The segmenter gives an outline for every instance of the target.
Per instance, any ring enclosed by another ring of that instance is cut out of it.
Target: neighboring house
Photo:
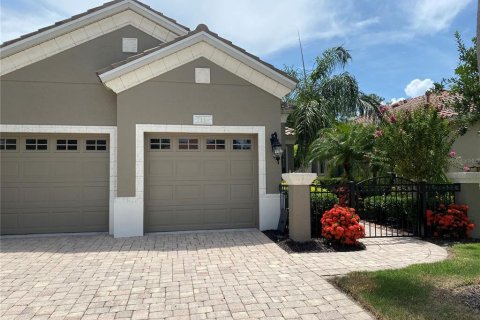
[[[193,31],[136,0],[116,0],[1,45],[1,111],[0,115],[1,195],[1,234],[107,231],[116,236],[141,236],[145,232],[229,228],[276,228],[280,210],[278,187],[282,167],[272,157],[270,135],[281,130],[281,99],[295,87],[296,80],[200,25]]]

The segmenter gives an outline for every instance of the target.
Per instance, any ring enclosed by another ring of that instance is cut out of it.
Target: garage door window
[[[252,146],[251,139],[233,139],[233,150],[251,150]]]
[[[171,148],[171,139],[167,138],[154,138],[150,139],[150,149],[153,150],[170,150]]]
[[[16,139],[0,139],[0,150],[16,150]]]
[[[179,150],[198,150],[199,144],[198,145],[199,141],[197,138],[190,138],[192,139],[186,138],[180,138],[179,141]]]
[[[47,139],[26,139],[26,150],[47,150],[48,148],[48,143]]]
[[[209,150],[225,150],[225,140],[223,139],[207,139],[206,142],[206,149]]]
[[[62,151],[73,151],[77,150],[77,140],[69,139],[61,139],[57,140],[57,150]]]
[[[86,141],[86,151],[106,151],[107,149],[107,143],[105,139],[93,140],[89,140],[91,139],[87,140]]]

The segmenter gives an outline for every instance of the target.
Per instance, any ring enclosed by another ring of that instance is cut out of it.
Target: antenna
[[[306,70],[305,66],[303,50],[301,40],[299,31],[297,30],[298,37],[299,43],[301,54],[302,64],[303,66],[304,80],[306,83],[306,78],[307,78],[306,74]]]

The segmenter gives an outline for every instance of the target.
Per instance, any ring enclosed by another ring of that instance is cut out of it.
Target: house
[[[278,188],[282,168],[272,156],[270,135],[281,130],[281,99],[295,87],[296,80],[201,25],[193,31],[136,0],[115,0],[3,44],[0,48],[1,117],[0,121],[1,191],[1,234],[15,234],[107,231],[116,237],[140,236],[147,232],[208,229],[241,228],[276,229],[280,208]]]

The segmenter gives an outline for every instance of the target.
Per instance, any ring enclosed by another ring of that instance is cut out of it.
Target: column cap
[[[282,178],[286,181],[287,185],[309,185],[317,178],[317,174],[313,173],[284,173],[286,174],[282,174]]]

